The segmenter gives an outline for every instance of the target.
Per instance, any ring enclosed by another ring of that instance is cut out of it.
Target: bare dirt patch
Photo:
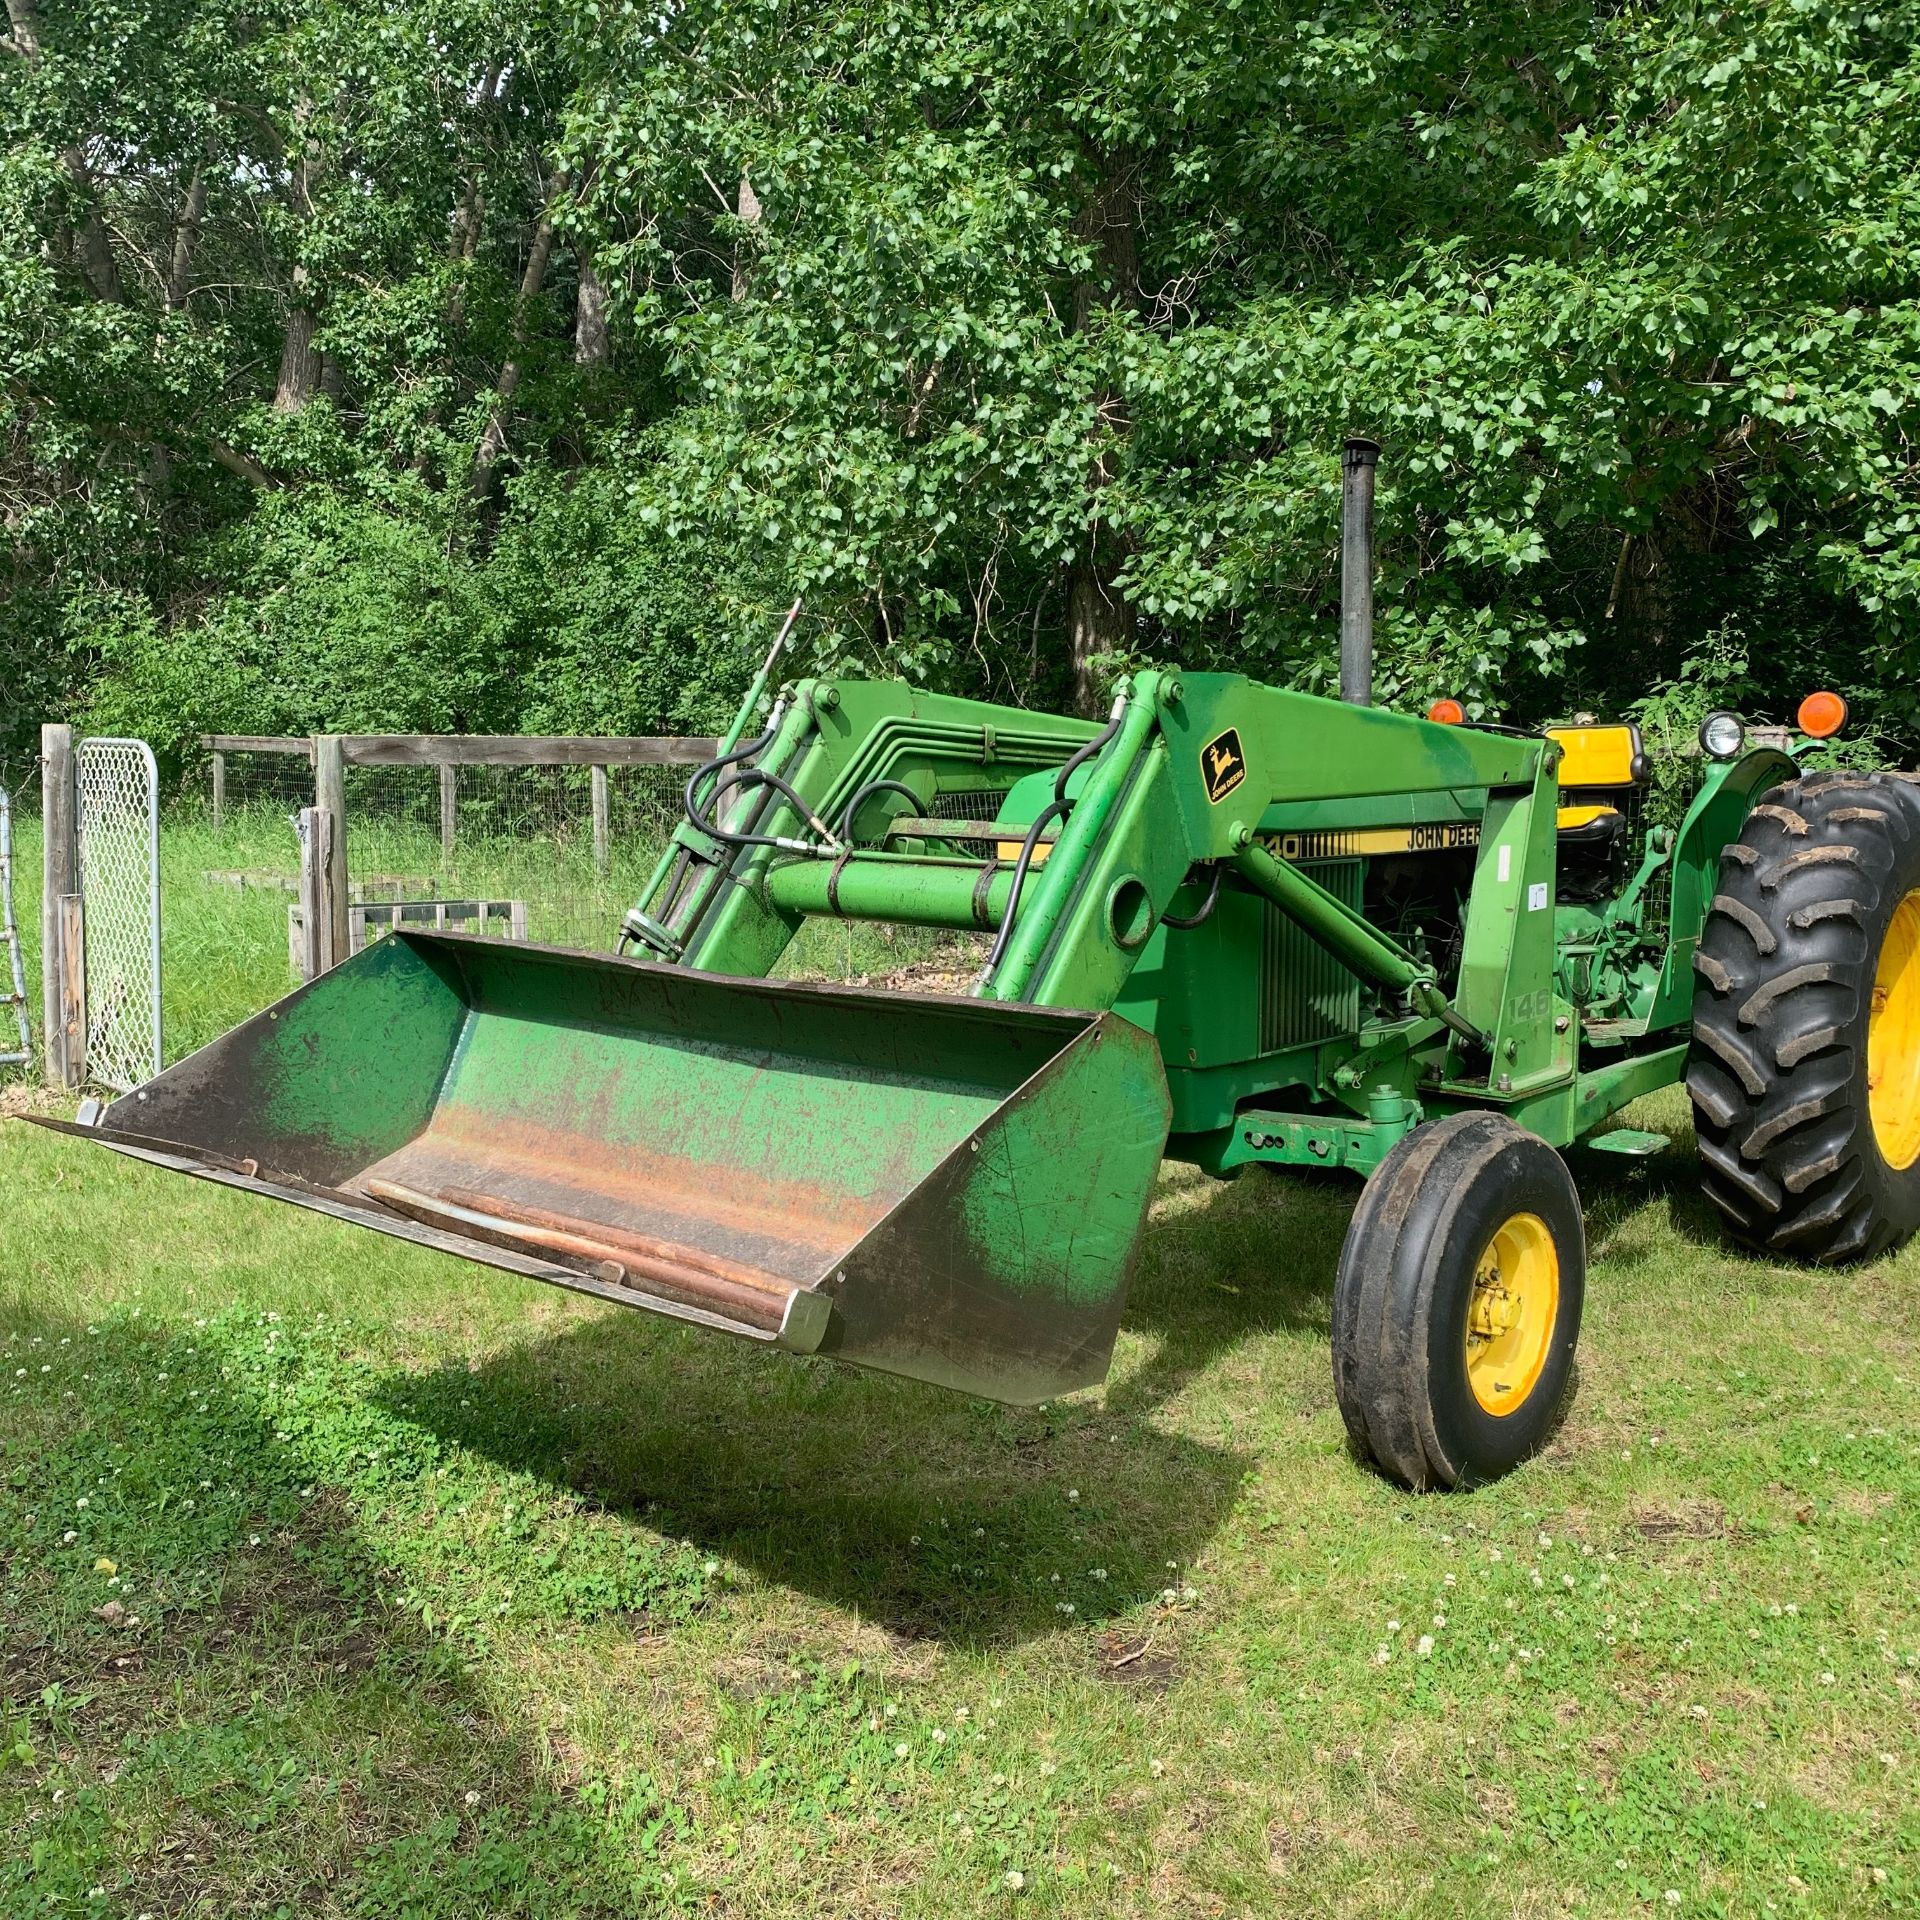
[[[1099,1636],[1096,1670],[1100,1677],[1116,1684],[1156,1693],[1166,1692],[1178,1675],[1178,1663],[1173,1653],[1159,1645],[1152,1634],[1142,1637],[1130,1636],[1117,1629],[1111,1629]]]
[[[1648,1504],[1635,1508],[1633,1516],[1634,1529],[1643,1538],[1655,1544],[1683,1540],[1697,1541],[1731,1537],[1735,1530],[1724,1508],[1711,1499],[1684,1499],[1671,1506]]]

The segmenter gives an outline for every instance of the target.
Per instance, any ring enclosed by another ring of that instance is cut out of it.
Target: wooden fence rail
[[[335,735],[311,737],[207,735],[199,743],[211,756],[213,824],[217,832],[225,822],[228,754],[278,755],[301,758],[313,771],[314,806],[302,813],[303,972],[309,978],[346,958],[352,950],[347,855],[349,821],[345,777],[346,768],[430,768],[438,770],[440,835],[443,857],[451,861],[456,845],[458,813],[455,769],[465,766],[512,768],[568,767],[589,769],[593,855],[603,872],[610,860],[610,771],[617,768],[698,766],[718,754],[719,741],[706,737],[403,735]]]
[[[343,735],[302,737],[201,735],[200,745],[220,762],[229,753],[296,755],[314,765],[319,739],[337,740],[345,765],[359,767],[491,766],[502,767],[576,766],[581,767],[696,766],[713,757],[719,743],[708,737],[642,736]]]

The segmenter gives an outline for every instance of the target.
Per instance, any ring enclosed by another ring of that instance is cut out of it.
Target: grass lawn
[[[18,1124],[0,1125],[0,1913],[8,1915],[1168,1914],[1912,1913],[1920,1910],[1920,1252],[1839,1274],[1780,1269],[1730,1252],[1697,1197],[1683,1105],[1671,1097],[1637,1116],[1676,1133],[1674,1150],[1641,1168],[1578,1157],[1594,1260],[1578,1390],[1552,1450],[1500,1486],[1465,1496],[1409,1498],[1349,1458],[1327,1371],[1328,1290],[1352,1190],[1255,1169],[1231,1186],[1168,1169],[1109,1387],[1027,1414],[739,1346],[137,1166]]]

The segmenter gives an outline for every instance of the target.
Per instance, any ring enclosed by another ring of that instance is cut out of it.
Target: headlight
[[[1745,740],[1744,725],[1736,714],[1726,711],[1716,711],[1707,715],[1700,727],[1698,736],[1703,750],[1716,760],[1731,760],[1741,752]]]

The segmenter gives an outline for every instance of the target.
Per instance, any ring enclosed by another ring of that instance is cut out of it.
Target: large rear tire
[[[1333,1355],[1337,1398],[1353,1442],[1387,1474],[1414,1489],[1464,1487],[1497,1478],[1536,1451],[1550,1433],[1568,1384],[1584,1299],[1584,1231],[1577,1193],[1563,1160],[1543,1141],[1498,1114],[1476,1112],[1419,1126],[1394,1148],[1364,1189],[1344,1245],[1334,1296]]]
[[[1827,1264],[1878,1255],[1920,1229],[1920,790],[1896,775],[1811,775],[1773,790],[1752,810],[1738,840],[1727,847],[1694,964],[1698,975],[1687,1081],[1695,1112],[1705,1191],[1737,1240],[1758,1250]]]

